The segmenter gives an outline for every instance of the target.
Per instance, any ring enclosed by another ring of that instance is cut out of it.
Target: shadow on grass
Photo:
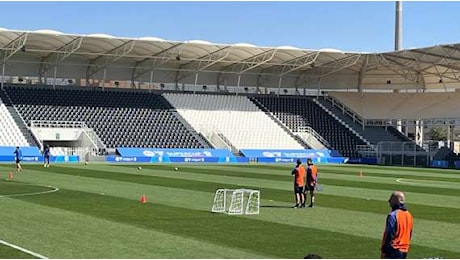
[[[264,208],[292,208],[292,206],[280,205],[262,205],[259,207]]]

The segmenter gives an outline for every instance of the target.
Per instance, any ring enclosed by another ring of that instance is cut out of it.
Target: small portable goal
[[[244,189],[218,189],[215,194],[212,209],[211,211],[217,213],[222,213],[232,215],[255,214],[259,214],[260,202],[260,190]]]

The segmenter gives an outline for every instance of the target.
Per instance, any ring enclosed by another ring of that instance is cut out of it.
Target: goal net
[[[229,214],[230,215],[255,214],[259,214],[260,202],[260,190],[244,189],[218,189],[215,194],[212,208],[212,212]]]

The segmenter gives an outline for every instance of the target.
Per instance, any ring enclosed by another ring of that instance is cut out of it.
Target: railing
[[[87,127],[85,123],[80,121],[59,121],[41,120],[31,120],[30,123],[30,127],[38,127],[45,128],[43,127],[50,128],[83,128]]]
[[[306,133],[313,137],[319,142],[327,148],[330,148],[331,146],[327,140],[325,139],[318,133],[312,128],[309,126],[302,126],[295,129],[297,130],[292,132],[297,133]],[[303,135],[297,135],[301,138],[308,143],[310,141],[308,140],[304,140],[305,139],[301,136]]]
[[[356,122],[360,124],[364,127],[366,125],[365,122],[366,120],[347,106],[333,97],[325,95],[324,97],[323,95],[324,100],[328,101],[333,105],[331,106],[336,107],[343,111],[341,112],[343,113],[349,116],[350,116],[354,123],[355,122]]]
[[[369,158],[377,158],[378,154],[377,147],[373,145],[357,145],[356,148],[357,151],[361,156]]]
[[[96,148],[101,149],[107,150],[107,148],[106,146],[95,132],[93,129],[86,126],[83,129],[84,131],[87,135],[93,144]]]
[[[278,124],[282,127],[282,129],[286,131],[291,137],[297,136],[298,137],[304,142],[307,144],[309,143],[300,135],[298,135],[292,130],[282,121],[277,117],[268,109],[260,102],[256,99],[255,98],[250,100],[252,101],[262,108],[264,108],[260,110],[263,112]]]
[[[382,126],[386,127],[391,126],[397,126],[398,122],[396,121],[401,121],[401,126],[415,126],[418,120],[423,122],[423,124],[428,126],[435,125],[444,125],[442,124],[456,125],[456,126],[460,125],[460,118],[439,118],[425,119],[421,120],[416,118],[410,119],[399,119],[401,120],[387,118],[385,119],[366,119],[364,118],[344,104],[332,96],[324,95],[323,99],[331,103],[333,107],[339,108],[345,114],[346,114],[352,118],[354,122],[360,123],[363,127],[368,126]]]
[[[199,129],[196,130],[203,135],[214,147],[218,148],[222,148],[230,150],[233,153],[239,153],[239,151],[221,132],[215,125],[208,124],[210,125],[200,125]]]
[[[220,133],[216,133],[217,135],[218,136],[229,146],[233,154],[234,153],[238,153],[240,151],[235,147],[233,145],[224,134]]]
[[[77,128],[82,130],[87,136],[93,145],[96,149],[102,149],[107,150],[106,146],[92,128],[88,127],[85,122],[79,121],[62,121],[40,120],[31,120],[30,123],[30,127],[39,128]]]
[[[372,144],[354,129],[345,122],[320,102],[316,99],[313,99],[314,102],[322,109],[333,117],[341,124],[350,131],[357,137],[362,140],[362,141],[368,145],[370,145]],[[363,127],[364,129],[364,126]]]

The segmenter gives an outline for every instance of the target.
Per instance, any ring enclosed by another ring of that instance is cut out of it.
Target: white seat
[[[177,110],[180,115],[186,119],[189,123],[197,132],[210,131],[219,133],[224,135],[233,146],[238,149],[305,149],[289,135],[277,124],[246,97],[242,96],[213,95],[195,94],[181,94],[167,93],[163,95]]]

